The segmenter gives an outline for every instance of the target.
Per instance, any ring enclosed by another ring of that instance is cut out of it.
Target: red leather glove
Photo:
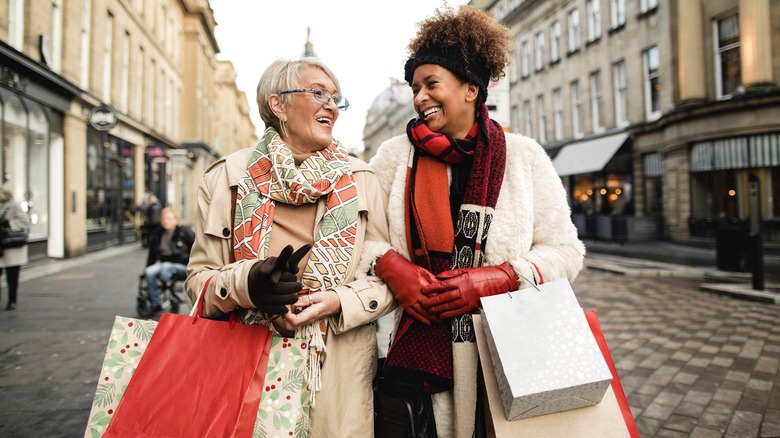
[[[429,313],[419,302],[426,297],[421,293],[421,288],[437,280],[435,276],[427,270],[412,263],[391,249],[377,260],[375,270],[377,275],[384,280],[406,312],[419,321],[430,326],[431,321],[440,322],[439,318]]]
[[[422,305],[431,313],[443,318],[451,318],[471,312],[479,306],[479,298],[483,297],[516,290],[518,286],[516,273],[507,261],[498,266],[455,269],[438,273],[437,278],[441,280],[422,287],[422,292],[427,298],[422,301]]]

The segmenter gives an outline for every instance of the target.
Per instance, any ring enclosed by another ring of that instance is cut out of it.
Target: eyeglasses
[[[348,100],[342,96],[335,96],[327,90],[319,88],[314,89],[296,89],[280,91],[276,94],[283,94],[305,92],[312,93],[315,99],[322,104],[327,104],[331,100],[333,100],[339,110],[347,110],[349,106]]]

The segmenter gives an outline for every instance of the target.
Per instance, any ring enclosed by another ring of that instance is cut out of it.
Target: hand
[[[438,280],[433,274],[427,270],[410,262],[391,249],[377,260],[375,269],[378,276],[384,280],[399,302],[410,315],[424,324],[429,325],[433,322],[440,322],[439,318],[429,313],[420,303],[425,297],[421,291],[422,287]]]
[[[284,329],[291,331],[305,325],[310,324],[341,312],[341,305],[339,295],[333,290],[326,290],[324,291],[301,295],[298,301],[291,306],[293,311],[286,313],[281,319]]]
[[[421,303],[431,313],[437,315],[441,318],[452,318],[472,311],[478,307],[480,297],[498,294],[516,290],[518,285],[516,274],[509,263],[505,262],[498,266],[457,269],[442,272],[436,276],[440,281],[434,282],[422,288],[422,293],[427,296]]]
[[[248,276],[248,292],[250,300],[254,306],[260,310],[269,314],[282,315],[287,313],[288,309],[286,305],[295,303],[298,299],[297,292],[302,289],[302,285],[297,279],[298,263],[311,248],[311,244],[306,244],[293,253],[293,246],[287,245],[277,257],[272,256],[257,262],[251,267]]]

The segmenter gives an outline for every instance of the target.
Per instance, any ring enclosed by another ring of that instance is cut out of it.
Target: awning
[[[590,140],[565,145],[558,153],[553,160],[553,165],[559,176],[565,176],[590,173],[600,171],[604,168],[609,161],[625,142],[630,134],[624,133],[619,133]]]

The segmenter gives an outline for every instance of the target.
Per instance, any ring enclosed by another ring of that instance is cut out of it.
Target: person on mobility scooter
[[[149,235],[149,250],[146,266],[142,275],[139,293],[137,310],[140,316],[145,317],[152,316],[161,312],[166,305],[170,304],[170,310],[174,312],[178,311],[179,304],[184,300],[185,296],[177,294],[173,284],[180,283],[179,292],[184,292],[182,283],[186,276],[186,268],[195,236],[191,228],[178,223],[178,216],[172,208],[168,207],[162,210],[160,216],[160,226]],[[165,299],[161,300],[160,289],[163,289]]]

